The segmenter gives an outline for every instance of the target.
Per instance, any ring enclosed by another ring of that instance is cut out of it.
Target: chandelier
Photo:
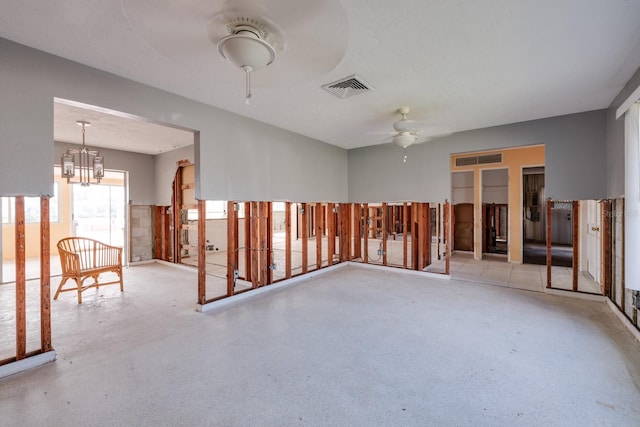
[[[88,149],[85,144],[85,128],[91,125],[89,122],[80,120],[75,122],[82,127],[82,149],[69,149],[62,155],[61,162],[61,177],[67,179],[67,183],[79,184],[83,186],[89,186],[92,182],[90,176],[91,169],[93,172],[93,178],[98,185],[104,176],[104,157],[99,155],[99,151]],[[76,175],[76,166],[78,169],[78,181],[71,181]],[[76,165],[76,159],[75,155],[78,155],[78,164]]]

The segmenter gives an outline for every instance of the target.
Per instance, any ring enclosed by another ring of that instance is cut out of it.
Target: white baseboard
[[[547,294],[558,296],[580,299],[588,300],[593,301],[603,302],[608,299],[601,295],[590,294],[586,293],[579,292],[575,292],[571,290],[554,289],[545,287],[543,291]]]
[[[56,356],[56,352],[53,350],[48,352],[39,354],[20,360],[0,366],[0,378],[2,378],[49,363],[55,360]]]
[[[382,271],[401,274],[407,274],[414,275],[422,277],[434,278],[447,280],[451,280],[451,275],[442,274],[423,271],[413,270],[408,269],[385,266],[375,264],[363,263],[350,261],[346,263],[351,266],[377,270]]]
[[[201,312],[209,312],[250,298],[287,287],[300,282],[308,280],[320,275],[346,267],[349,263],[340,263],[288,279],[266,286],[258,288],[205,304],[196,304],[196,311]]]

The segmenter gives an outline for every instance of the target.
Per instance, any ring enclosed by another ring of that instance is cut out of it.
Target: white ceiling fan
[[[232,85],[236,76],[245,75],[245,102],[250,103],[252,87],[280,86],[305,81],[332,70],[340,61],[346,52],[348,36],[348,24],[345,11],[339,0],[299,0],[294,2],[285,0],[122,0],[125,14],[133,29],[155,50],[190,73],[203,73],[213,80],[226,79]]]
[[[405,106],[398,108],[397,113],[401,115],[401,119],[392,124],[395,131],[393,134],[392,142],[401,147],[405,152],[403,161],[406,162],[407,158],[406,149],[412,145],[429,141],[442,137],[450,135],[454,132],[453,127],[444,125],[427,125],[422,129],[423,123],[408,119],[408,115],[410,111],[410,107]]]

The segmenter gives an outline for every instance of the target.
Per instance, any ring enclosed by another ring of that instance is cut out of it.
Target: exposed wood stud
[[[244,247],[245,245],[245,272],[244,279],[249,282],[253,283],[252,264],[252,214],[252,206],[251,202],[245,202],[244,220],[245,238]]]
[[[291,278],[292,273],[291,256],[291,202],[286,202],[285,205],[285,278]]]
[[[40,202],[40,275],[41,279],[40,292],[41,342],[41,352],[52,351],[51,334],[51,312],[50,305],[51,301],[50,292],[50,217],[50,198],[42,196]]]
[[[352,205],[353,228],[354,242],[354,249],[353,258],[362,258],[362,246],[361,223],[361,206],[358,202]]]
[[[603,295],[610,297],[611,295],[612,271],[612,259],[613,255],[612,248],[612,223],[613,219],[612,210],[612,204],[611,200],[604,200],[602,203],[602,217],[601,221],[602,225],[602,277],[601,281],[603,290]]]
[[[306,203],[302,203],[301,206],[302,211],[301,218],[301,227],[300,227],[302,234],[302,272],[303,274],[308,272],[308,227],[309,229],[308,220],[308,206]]]
[[[422,219],[423,227],[423,245],[424,249],[423,268],[425,268],[431,264],[431,213],[430,204],[427,202],[423,204],[423,221]]]
[[[340,262],[350,261],[351,258],[350,253],[351,242],[350,231],[350,216],[349,218],[350,205],[342,202],[339,206],[339,239],[340,245],[339,258]]]
[[[170,216],[168,212],[172,208],[165,206],[163,209],[163,216],[162,214],[163,222],[164,231],[163,229],[164,236],[163,239],[163,260],[168,261],[170,260],[171,252],[171,247],[170,243],[171,239],[171,231]]]
[[[324,209],[323,205],[320,203],[316,203],[315,213],[316,219],[315,223],[316,233],[316,268],[318,269],[322,268],[322,240],[324,225],[323,223]]]
[[[363,247],[362,245],[363,254],[362,255],[364,264],[369,262],[368,250],[369,224],[370,219],[369,218],[369,208],[367,202],[362,205],[363,237]]]
[[[573,201],[572,207],[573,233],[573,249],[572,272],[572,285],[573,291],[578,291],[579,258],[579,236],[580,226],[579,213],[580,201]]]
[[[198,275],[198,303],[203,304],[206,302],[206,200],[198,200],[197,207],[198,205],[197,242]]]
[[[382,265],[387,267],[387,236],[388,232],[387,225],[388,207],[386,203],[382,203]]]
[[[260,275],[259,286],[264,286],[270,284],[270,255],[269,236],[271,227],[269,226],[270,214],[270,202],[259,202],[259,209],[260,213],[259,218],[259,247],[258,245]]]
[[[234,293],[235,277],[235,273],[238,267],[237,264],[237,254],[238,238],[237,234],[238,228],[237,229],[238,220],[237,213],[235,210],[235,205],[233,201],[228,201],[227,204],[227,290],[226,295],[231,297]]]
[[[553,202],[552,199],[547,199],[546,208],[546,263],[547,283],[546,287],[551,289],[552,283],[552,233],[551,216],[552,206]]]
[[[403,268],[407,269],[407,265],[408,235],[408,217],[407,219],[408,213],[408,204],[405,202],[402,207],[402,219],[403,241]]]
[[[26,271],[25,248],[25,221],[24,196],[15,196],[15,250],[16,272],[16,360],[24,359],[26,355]]]
[[[328,265],[333,265],[333,259],[335,252],[335,243],[336,227],[334,210],[336,205],[333,203],[327,203],[327,243],[328,260]]]
[[[439,202],[437,205],[437,211],[436,216],[437,214],[436,225],[437,229],[436,233],[437,251],[437,260],[441,260],[441,227],[441,205]]]
[[[233,244],[235,249],[234,252],[234,263],[235,267],[239,272],[239,212],[238,210],[240,205],[234,202],[231,206],[233,213],[233,228],[234,226],[233,235],[234,240]]]
[[[451,205],[449,202],[445,202],[443,207],[444,225],[443,238],[445,245],[445,274],[450,275],[451,242]]]
[[[418,257],[417,270],[423,270],[425,267],[425,263],[424,265],[426,246],[425,235],[425,226],[424,222],[425,218],[425,208],[424,203],[417,203],[417,213],[416,217],[417,229],[416,243],[418,247]]]
[[[420,203],[411,202],[411,270],[420,270],[419,261],[420,236],[421,228],[418,223],[420,216]]]
[[[258,249],[260,244],[259,227],[259,202],[251,202],[251,243],[250,247],[251,259],[251,278],[252,288],[258,287],[260,283],[259,258]]]

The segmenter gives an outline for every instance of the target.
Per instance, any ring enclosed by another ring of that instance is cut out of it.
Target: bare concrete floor
[[[604,303],[521,290],[351,267],[347,267],[207,314],[195,313],[196,274],[152,263],[125,269],[125,293],[112,286],[86,292],[81,306],[68,294],[53,303],[54,346],[59,356],[54,363],[0,380],[0,425],[172,426],[176,425],[247,426],[299,425],[304,426],[427,426],[462,425],[533,426],[640,425],[640,346]],[[5,301],[11,285],[0,286],[0,300]]]

